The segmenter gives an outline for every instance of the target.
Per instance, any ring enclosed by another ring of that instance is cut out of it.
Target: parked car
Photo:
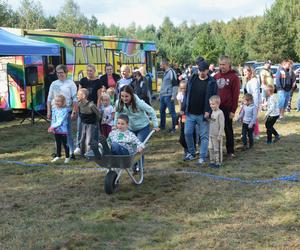
[[[262,66],[255,68],[255,74],[260,83],[261,83],[260,81],[261,79],[260,80],[260,75],[261,71],[265,68]],[[274,78],[275,78],[277,70],[278,70],[279,66],[275,65],[272,65],[270,69],[272,73],[273,77]]]

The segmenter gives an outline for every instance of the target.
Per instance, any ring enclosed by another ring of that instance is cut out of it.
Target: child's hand
[[[175,129],[178,130],[179,126],[177,125],[176,124]]]
[[[145,148],[139,147],[137,149],[138,154],[139,153],[141,153],[144,149]]]
[[[54,128],[50,127],[49,126],[48,131],[49,133],[53,133],[54,132]]]

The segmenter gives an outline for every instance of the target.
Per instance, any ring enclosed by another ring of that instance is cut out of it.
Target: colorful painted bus
[[[90,63],[95,65],[99,76],[105,73],[105,64],[109,63],[113,65],[115,72],[120,73],[120,69],[121,65],[125,64],[129,65],[131,69],[143,67],[149,73],[153,76],[152,89],[156,90],[157,85],[156,70],[156,46],[154,42],[112,37],[102,37],[86,35],[78,35],[66,33],[61,33],[49,31],[36,31],[16,29],[9,29],[10,32],[35,40],[46,42],[60,44],[60,56],[50,56],[46,57],[38,56],[30,56],[4,57],[0,58],[0,109],[30,109],[31,100],[33,97],[33,105],[36,110],[40,110],[45,109],[45,90],[44,86],[48,64],[56,65],[61,64],[67,65],[69,72],[68,77],[79,83],[80,79],[86,75],[86,65]]]

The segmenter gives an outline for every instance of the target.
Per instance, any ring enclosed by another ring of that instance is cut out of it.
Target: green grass
[[[216,170],[196,167],[194,163],[182,163],[182,150],[177,142],[178,135],[171,136],[164,132],[155,135],[151,143],[151,150],[146,156],[146,167],[145,182],[140,186],[133,186],[126,175],[122,176],[120,188],[116,194],[109,196],[103,192],[104,172],[83,169],[96,167],[95,163],[78,160],[71,163],[71,168],[67,169],[61,164],[50,164],[50,155],[54,149],[53,137],[46,132],[47,124],[41,121],[32,126],[28,124],[19,125],[19,120],[7,123],[0,124],[0,160],[15,160],[30,163],[47,163],[50,167],[24,167],[11,164],[0,164],[0,249],[300,249],[300,183],[277,182],[270,184],[249,185],[237,182],[217,181],[206,177],[176,173],[177,170],[190,169],[218,175],[248,179],[267,179],[299,172],[300,114],[293,111],[284,121],[276,125],[283,138],[279,143],[269,146],[264,144],[265,137],[264,128],[261,124],[263,138],[255,143],[253,150],[240,152],[241,144],[239,139],[240,125],[236,125],[237,158],[231,161],[225,161],[222,169]]]

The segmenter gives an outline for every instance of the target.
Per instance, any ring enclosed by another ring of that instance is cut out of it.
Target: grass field
[[[146,166],[145,183],[140,186],[133,186],[125,174],[118,193],[108,196],[103,192],[103,183],[104,173],[92,169],[96,167],[94,163],[81,160],[72,161],[70,168],[66,168],[61,164],[49,164],[54,147],[53,138],[46,131],[48,125],[44,122],[39,122],[33,126],[29,124],[19,125],[19,120],[0,124],[0,160],[14,160],[29,163],[47,163],[50,167],[27,167],[14,164],[0,164],[0,249],[300,249],[300,184],[296,182],[274,182],[270,184],[244,184],[239,182],[216,180],[203,176],[178,173],[178,170],[191,170],[229,177],[237,177],[247,180],[260,179],[268,179],[300,172],[299,144],[300,140],[300,114],[293,111],[280,123],[276,125],[283,139],[278,143],[268,146],[264,143],[265,139],[264,128],[261,124],[262,136],[251,151],[241,152],[240,126],[236,124],[237,158],[231,161],[225,161],[223,167],[218,170],[195,166],[195,162],[189,163],[182,163],[182,151],[177,141],[179,135],[170,135],[164,132],[155,135],[151,144],[151,150],[146,156]]]

